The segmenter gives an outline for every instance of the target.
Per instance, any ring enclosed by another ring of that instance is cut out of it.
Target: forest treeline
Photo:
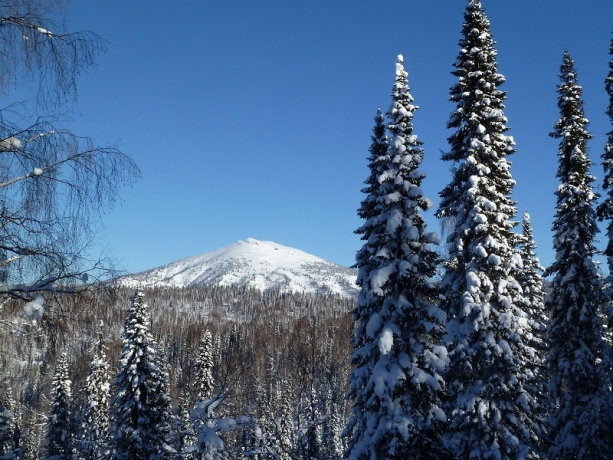
[[[284,458],[306,458],[306,450],[320,449],[323,458],[340,458],[343,448],[340,434],[346,422],[349,404],[345,399],[349,370],[348,356],[351,352],[351,314],[356,301],[344,297],[260,291],[248,287],[228,286],[223,287],[157,288],[145,290],[152,346],[162,359],[160,372],[167,374],[167,386],[170,399],[170,428],[165,437],[170,447],[179,453],[189,442],[184,439],[190,430],[189,414],[198,400],[198,368],[199,348],[206,330],[211,336],[210,348],[212,387],[210,397],[220,401],[213,414],[219,419],[243,419],[243,426],[221,436],[225,442],[217,454],[224,458],[242,458],[250,452],[265,451],[277,441],[279,425],[287,426]],[[64,436],[69,435],[65,445],[71,450],[63,458],[98,458],[78,451],[84,435],[87,399],[86,381],[101,338],[107,358],[106,382],[109,386],[117,376],[124,322],[134,294],[133,290],[122,288],[110,292],[63,297],[37,322],[23,316],[23,304],[17,301],[8,302],[0,312],[0,366],[3,375],[0,405],[15,412],[4,432],[0,418],[0,457],[38,459],[46,456],[49,420],[58,383],[54,381],[58,364],[64,359],[66,385],[70,388]]]

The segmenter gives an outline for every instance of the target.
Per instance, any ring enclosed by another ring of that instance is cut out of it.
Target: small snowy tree
[[[85,386],[86,398],[81,424],[82,436],[78,444],[79,458],[99,460],[105,458],[109,449],[109,417],[110,387],[108,377],[109,366],[101,330],[99,331],[94,354],[90,367]]]
[[[153,338],[149,330],[149,320],[148,307],[141,292],[135,292],[124,325],[122,339],[123,345],[119,358],[118,374],[113,385],[114,394],[111,406],[113,449],[112,458],[117,460],[126,459],[134,460],[139,459],[153,460],[167,458],[172,450],[167,442],[171,424],[170,413],[170,400],[166,380]]]
[[[46,447],[46,453],[45,460],[67,460],[71,458],[71,448],[72,440],[70,428],[71,381],[69,380],[66,354],[63,354],[58,362],[52,385],[52,395],[50,412],[48,417],[47,426],[47,431],[45,439]]]
[[[536,254],[536,246],[529,214],[526,210],[523,217],[522,228],[522,236],[519,250],[522,261],[522,267],[521,274],[518,280],[523,292],[527,307],[526,310],[529,318],[533,321],[539,321],[536,327],[538,332],[542,329],[547,321],[544,310],[544,303],[545,291],[543,281],[541,275],[544,271]]]
[[[450,99],[457,105],[447,125],[456,130],[449,139],[451,150],[443,155],[444,160],[453,162],[451,183],[443,189],[437,216],[444,219],[449,232],[447,239],[449,258],[442,284],[445,300],[441,303],[449,318],[446,340],[450,361],[447,377],[448,395],[447,412],[450,417],[447,445],[459,458],[504,458],[523,459],[537,456],[534,446],[540,434],[540,429],[533,413],[538,401],[534,385],[534,377],[528,370],[530,363],[538,353],[530,344],[532,330],[523,308],[526,304],[517,279],[521,274],[522,262],[516,248],[518,237],[512,232],[516,208],[511,196],[514,185],[507,156],[515,152],[513,139],[504,134],[508,129],[503,111],[506,94],[498,88],[506,80],[497,70],[495,43],[490,31],[490,24],[479,0],[470,0],[465,12],[459,53],[453,73],[459,80],[450,90]]]
[[[176,442],[174,446],[176,451],[182,453],[182,458],[189,460],[193,460],[197,458],[195,454],[184,452],[187,446],[196,445],[196,441],[194,427],[190,415],[190,404],[187,400],[186,395],[183,393],[180,398],[176,416],[175,419],[175,427],[174,429]]]
[[[339,409],[335,403],[329,403],[328,406],[329,407],[327,416],[324,421],[323,434],[323,446],[325,450],[325,458],[332,460],[340,460],[343,454],[340,423]]]
[[[440,458],[438,422],[445,419],[439,403],[443,382],[441,373],[446,363],[446,350],[439,346],[446,315],[431,302],[436,295],[432,281],[439,258],[430,245],[438,241],[436,235],[427,231],[421,212],[430,208],[432,202],[424,197],[420,186],[425,175],[418,170],[424,155],[421,143],[413,132],[412,118],[416,108],[408,84],[402,56],[398,56],[391,106],[387,114],[388,119],[389,145],[382,128],[381,114],[377,114],[369,161],[370,175],[363,190],[367,195],[357,213],[366,222],[356,231],[365,243],[357,253],[358,283],[361,289],[353,318],[357,323],[354,335],[349,397],[353,399],[352,414],[344,434],[349,437],[347,457],[352,460],[378,458]]]
[[[311,380],[310,382],[311,388],[307,393],[305,398],[301,400],[299,417],[300,423],[298,427],[298,435],[299,457],[309,459],[320,459],[322,455],[322,425],[321,402]]]
[[[276,443],[275,448],[280,460],[289,460],[294,457],[292,455],[294,445],[293,441],[294,435],[292,423],[291,404],[288,399],[287,390],[287,386],[286,384],[279,410],[278,416],[274,420],[274,436]]]
[[[598,197],[591,185],[595,179],[589,172],[591,162],[587,154],[587,143],[592,137],[586,128],[588,123],[583,110],[582,90],[578,83],[576,70],[568,52],[565,51],[561,68],[558,105],[561,115],[550,136],[560,139],[558,177],[560,181],[556,194],[557,198],[556,213],[553,226],[556,258],[547,273],[553,276],[550,293],[545,302],[550,315],[548,331],[549,349],[548,366],[550,373],[549,393],[553,412],[549,420],[549,435],[552,441],[550,458],[574,458],[581,459],[612,458],[611,405],[610,379],[605,372],[608,362],[598,310],[601,297],[598,272],[593,259],[595,251],[594,238],[598,231],[594,206]]]
[[[16,449],[15,440],[17,428],[17,423],[15,411],[15,404],[10,386],[5,388],[0,388],[0,460],[16,458]]]
[[[196,389],[198,393],[198,400],[202,400],[211,398],[214,384],[212,374],[213,363],[212,356],[212,340],[211,333],[207,330],[204,331],[199,347],[199,353],[196,365],[197,370],[196,377]]]

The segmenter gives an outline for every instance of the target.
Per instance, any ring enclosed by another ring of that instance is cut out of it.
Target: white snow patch
[[[388,282],[389,278],[396,270],[395,265],[391,264],[384,267],[373,271],[371,274],[371,286],[373,291],[378,294],[383,295],[382,287]]]
[[[393,333],[390,327],[385,327],[382,332],[378,342],[378,346],[380,351],[382,355],[386,355],[390,352],[393,345]]]
[[[36,294],[33,299],[25,304],[23,308],[23,311],[26,316],[36,321],[41,321],[44,313],[45,301],[44,297],[40,294]]]
[[[479,278],[475,272],[469,271],[466,275],[467,290],[471,293],[476,293],[481,285],[480,279]]]
[[[377,313],[373,313],[370,318],[366,326],[366,333],[369,337],[374,338],[377,332],[381,326],[381,319],[379,314]]]
[[[0,140],[0,151],[12,151],[17,150],[21,148],[22,144],[20,140],[12,136],[7,138]]]
[[[390,211],[390,214],[387,220],[386,231],[389,234],[395,234],[396,230],[402,223],[403,217],[401,210],[397,208],[395,208]]]

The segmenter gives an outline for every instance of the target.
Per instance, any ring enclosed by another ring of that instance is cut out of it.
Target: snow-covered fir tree
[[[341,434],[341,428],[339,418],[339,414],[340,410],[335,403],[331,402],[328,405],[329,407],[326,419],[324,420],[323,433],[323,441],[322,443],[326,454],[325,458],[331,460],[339,460],[342,458],[343,454]]]
[[[196,364],[196,378],[195,387],[198,394],[198,400],[202,400],[211,398],[213,390],[213,383],[212,370],[213,366],[212,351],[213,344],[211,334],[209,330],[205,330],[200,341],[198,358]]]
[[[35,414],[31,413],[26,420],[24,428],[27,434],[26,439],[25,446],[22,445],[23,459],[26,460],[39,460],[41,456],[39,454],[39,448],[42,443],[41,440],[44,436],[42,434],[40,429],[35,425]]]
[[[546,318],[544,308],[544,302],[545,292],[543,280],[541,275],[544,271],[536,254],[536,247],[529,213],[526,211],[523,216],[522,227],[522,236],[519,250],[522,261],[522,269],[518,280],[526,300],[528,317],[539,322],[539,330],[546,325]]]
[[[185,453],[187,446],[195,445],[196,441],[194,427],[190,415],[190,410],[191,406],[188,402],[185,394],[181,394],[179,403],[175,420],[175,437],[176,441],[174,446],[176,451],[182,453],[182,458],[186,460],[193,460],[197,458],[196,454],[190,453]]]
[[[278,415],[274,420],[275,448],[280,460],[289,460],[293,458],[292,453],[294,435],[292,423],[291,403],[288,399],[287,391],[284,391]],[[287,390],[287,385],[284,386]]]
[[[529,214],[526,210],[523,216],[521,242],[518,250],[522,260],[522,269],[518,277],[518,281],[521,287],[525,302],[523,308],[531,327],[532,333],[526,336],[526,342],[539,353],[525,362],[525,370],[533,375],[530,392],[536,396],[534,411],[534,419],[543,428],[549,409],[549,400],[547,392],[547,384],[548,380],[545,363],[545,358],[547,354],[546,329],[548,322],[544,304],[545,296],[545,290],[542,275],[544,271],[536,254],[536,246]],[[535,440],[535,447],[539,452],[543,452],[542,434],[541,439]]]
[[[199,347],[199,354],[196,365],[197,373],[195,386],[198,393],[198,399],[189,415],[192,425],[190,432],[190,445],[185,446],[184,453],[191,458],[209,460],[219,460],[227,458],[225,451],[226,447],[222,435],[243,426],[251,425],[251,419],[247,417],[238,424],[234,418],[223,418],[216,415],[215,410],[224,400],[224,395],[211,395],[214,387],[214,380],[212,374],[212,356],[213,341],[208,330],[203,334]],[[233,323],[227,347],[238,347],[240,335],[237,325]],[[245,446],[234,446],[238,449]]]
[[[126,459],[134,460],[141,459],[153,460],[167,458],[172,450],[167,443],[171,425],[170,406],[167,383],[154,341],[153,337],[149,330],[149,320],[148,307],[141,292],[135,292],[124,325],[122,340],[123,345],[119,358],[118,372],[113,387],[114,392],[111,409],[113,447],[112,458],[117,460]]]
[[[442,284],[445,300],[441,303],[448,316],[446,341],[450,362],[447,374],[447,413],[449,417],[449,429],[446,437],[447,445],[458,458],[491,458],[520,459],[538,457],[533,446],[540,435],[540,427],[532,411],[537,407],[538,399],[534,392],[534,376],[526,370],[538,352],[529,344],[532,330],[523,308],[525,301],[517,279],[521,274],[522,263],[516,247],[519,238],[512,231],[517,210],[511,196],[514,185],[507,156],[514,153],[514,140],[505,134],[507,120],[503,112],[506,93],[499,89],[506,79],[498,71],[497,54],[488,19],[479,0],[469,0],[464,16],[459,54],[452,73],[459,80],[450,90],[450,99],[457,105],[447,124],[456,131],[449,137],[450,149],[442,158],[453,163],[452,180],[441,192],[441,203],[437,213],[448,229],[447,246],[449,256]]]
[[[362,189],[362,193],[366,194],[367,198],[363,200],[358,211],[359,217],[365,221],[377,217],[381,211],[378,207],[378,202],[375,198],[380,187],[379,177],[381,173],[384,162],[388,154],[388,138],[386,132],[386,128],[385,119],[379,107],[375,117],[375,124],[373,128],[373,134],[371,137],[371,145],[369,149],[368,165],[370,173],[365,183],[368,186]]]
[[[299,416],[299,444],[300,450],[299,457],[309,459],[319,459],[322,455],[322,424],[321,403],[311,381],[311,388],[307,393],[301,404]]]
[[[95,352],[91,362],[85,386],[86,401],[81,420],[81,438],[77,445],[79,459],[102,459],[106,457],[109,447],[109,405],[110,401],[109,366],[101,330],[100,329],[95,347]]]
[[[0,387],[0,460],[16,458],[18,454],[18,449],[16,445],[16,437],[18,429],[17,424],[17,415],[15,409],[15,402],[13,398],[11,387]]]
[[[67,460],[71,458],[72,452],[72,437],[70,427],[71,382],[69,378],[67,359],[66,354],[63,354],[58,361],[52,384],[52,389],[51,406],[47,421],[47,430],[45,438],[46,450],[45,460]]]
[[[610,275],[613,275],[613,129],[608,134],[603,155],[604,178],[602,188],[606,192],[606,196],[602,203],[597,207],[597,215],[599,219],[608,221],[607,225],[606,240],[607,244],[604,253],[607,257],[607,261]],[[609,104],[606,112],[610,119],[613,128],[613,58],[609,62],[609,72],[605,80],[605,88],[609,97]],[[609,54],[613,57],[613,39],[610,45]]]
[[[440,458],[439,423],[446,418],[439,403],[443,382],[441,373],[446,364],[446,350],[439,345],[445,322],[445,314],[433,304],[437,296],[431,281],[440,258],[430,245],[438,241],[435,233],[429,233],[420,212],[430,208],[432,202],[425,197],[420,186],[425,175],[418,170],[424,155],[413,129],[412,120],[416,108],[408,84],[402,56],[398,56],[391,108],[387,111],[389,144],[381,127],[382,121],[378,112],[369,159],[370,176],[363,191],[367,194],[357,213],[366,222],[355,232],[361,235],[364,245],[357,253],[358,283],[361,289],[353,317],[357,323],[354,335],[349,397],[353,400],[352,414],[344,433],[349,438],[346,456],[352,460],[378,458]]]
[[[548,365],[550,376],[549,392],[553,411],[549,419],[550,458],[575,459],[613,458],[613,434],[611,430],[611,402],[610,379],[605,370],[608,360],[598,310],[602,298],[597,268],[593,260],[595,252],[594,239],[598,231],[594,206],[598,197],[591,186],[595,179],[590,173],[591,162],[587,154],[587,143],[592,137],[586,128],[588,123],[583,110],[582,89],[578,82],[574,62],[566,51],[561,68],[558,103],[560,118],[556,123],[551,136],[560,140],[557,176],[561,182],[556,191],[557,203],[553,227],[554,237],[555,262],[548,268],[547,274],[552,276],[551,291],[546,300],[546,306],[550,316],[548,331],[549,348]]]

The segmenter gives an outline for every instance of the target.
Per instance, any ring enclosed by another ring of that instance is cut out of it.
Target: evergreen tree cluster
[[[560,140],[556,213],[553,226],[556,261],[544,272],[552,278],[547,293],[527,211],[524,215],[522,233],[515,232],[517,209],[512,194],[515,183],[507,157],[515,153],[515,141],[504,133],[509,130],[504,112],[506,93],[500,89],[506,78],[497,71],[497,53],[487,17],[479,0],[469,0],[465,11],[459,54],[452,73],[458,80],[450,89],[450,99],[456,107],[448,122],[450,150],[441,157],[452,164],[450,183],[440,192],[441,201],[436,214],[448,232],[440,282],[432,285],[437,265],[436,237],[427,232],[421,213],[431,206],[419,187],[426,174],[417,170],[425,153],[413,130],[412,118],[417,108],[412,102],[402,56],[398,57],[391,107],[385,117],[377,111],[369,159],[370,172],[358,214],[365,222],[357,231],[365,243],[357,253],[358,283],[361,289],[353,317],[355,324],[349,397],[353,400],[352,413],[344,434],[348,439],[346,457],[353,460],[410,458],[505,459],[613,459],[613,364],[606,317],[612,302],[608,281],[601,277],[594,261],[598,218],[609,221],[607,255],[612,260],[611,164],[613,160],[610,133],[604,156],[606,200],[597,207],[587,150],[589,135],[574,63],[568,52],[564,52],[558,89],[560,117],[550,136]],[[613,102],[613,60],[605,88]],[[607,110],[613,122],[613,108]]]
[[[347,421],[349,403],[343,399],[348,387],[352,300],[332,295],[304,295],[231,286],[177,289],[155,288],[136,295],[122,288],[107,297],[100,294],[63,298],[62,309],[48,308],[43,323],[18,323],[0,333],[0,346],[3,351],[2,374],[7,384],[7,398],[0,397],[0,423],[0,447],[6,458],[60,458],[83,459],[134,458],[303,458],[340,459],[346,443],[339,435]],[[15,317],[19,302],[9,303],[0,318]],[[126,317],[122,328],[117,327],[120,316]]]

